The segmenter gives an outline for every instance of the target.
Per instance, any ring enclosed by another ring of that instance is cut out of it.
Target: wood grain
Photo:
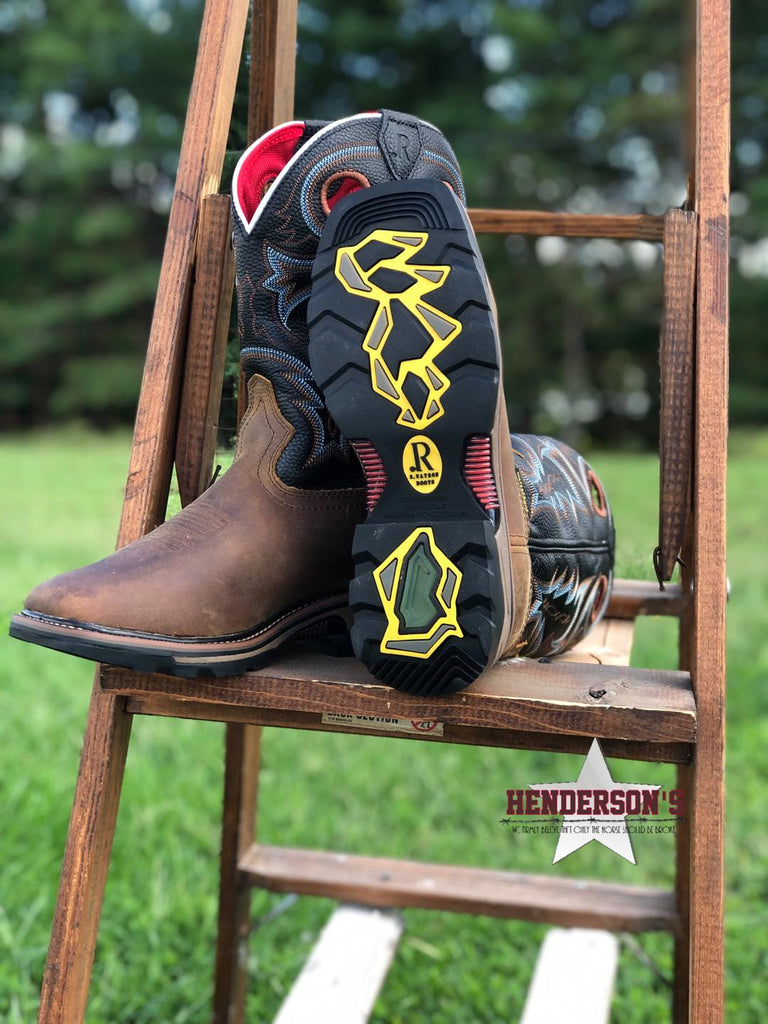
[[[526,874],[442,864],[430,864],[384,858],[256,845],[240,861],[241,870],[253,885],[273,891],[323,896],[376,906],[415,907],[516,919],[578,927],[593,927],[632,932],[677,929],[673,895],[668,891],[546,875]]]
[[[183,680],[161,675],[142,674],[115,668],[103,670],[102,685],[111,691],[139,697],[152,693],[188,700],[288,711],[319,713],[325,712],[436,720],[456,725],[663,743],[692,743],[696,736],[696,712],[687,673],[560,662],[502,661],[465,690],[448,697],[415,697],[377,683],[357,660],[297,652],[286,655],[272,665],[243,676],[219,680],[207,679]]]
[[[568,651],[567,658],[568,662],[580,662],[586,664],[624,666],[629,665],[634,635],[634,620],[605,617],[591,629],[590,634]]]
[[[634,619],[639,616],[681,616],[685,606],[683,591],[680,585],[669,585],[662,591],[656,582],[642,581],[619,578],[614,580],[606,615],[610,618],[619,618]]]
[[[660,490],[658,554],[657,565],[661,580],[671,579],[682,547],[689,508],[692,470],[694,293],[696,266],[697,218],[695,213],[671,209],[665,218],[664,259],[664,306],[660,340]]]
[[[691,825],[689,817],[679,821],[675,836],[675,897],[680,917],[680,928],[675,937],[673,956],[674,973],[673,980],[672,1015],[673,1024],[687,1024],[689,1017],[690,987],[690,874],[691,852]],[[691,764],[678,765],[675,786],[690,800],[693,790],[694,773]]]
[[[213,1024],[244,1024],[248,979],[248,960],[247,949],[250,930],[250,894],[238,873],[238,861],[256,840],[256,817],[260,755],[261,729],[233,721],[227,725],[225,739],[225,770],[224,779],[218,927],[214,979]]]
[[[726,601],[725,544],[728,371],[728,213],[730,134],[730,5],[728,0],[697,0],[696,210],[699,224],[696,302],[696,361],[693,561],[694,565],[694,621],[691,670],[700,714],[700,743],[694,765],[690,894],[691,960],[690,1016],[694,1024],[717,1024],[723,1019],[724,981],[723,874],[724,808],[725,605]]]
[[[396,733],[374,729],[354,727],[322,722],[322,713],[289,711],[179,699],[154,694],[127,699],[126,709],[129,713],[217,722],[236,722],[254,725],[421,741],[432,743],[453,743],[509,749],[529,749],[563,753],[587,754],[592,741],[590,737],[487,727],[462,726],[446,723],[442,737],[433,732]],[[659,763],[688,764],[692,758],[692,745],[688,743],[616,740],[602,738],[600,746],[607,757]]]
[[[674,1024],[688,1024],[690,995],[690,892],[692,835],[689,815],[678,827],[675,836],[675,884],[676,902],[680,915],[680,929],[675,938],[674,949],[673,1008],[672,1017]],[[691,590],[693,575],[692,541],[693,517],[688,516],[680,573],[681,585],[686,592],[691,594],[679,622],[679,668],[689,672],[693,661],[693,604]],[[676,788],[682,790],[690,802],[693,791],[694,772],[692,763],[680,765],[677,770]]]
[[[97,669],[80,760],[80,765],[64,854],[50,943],[43,977],[38,1021],[42,1024],[80,1024],[84,1019],[103,897],[116,822],[132,718],[124,709],[125,699],[104,693],[99,685]]]
[[[297,0],[261,0],[254,12],[251,25],[248,141],[252,142],[271,128],[292,118],[294,105],[295,59],[297,32]]]
[[[504,210],[472,208],[468,212],[476,233],[492,233],[571,237],[628,239],[652,241],[662,241],[664,234],[664,218],[660,216],[642,215],[589,215],[522,210]]]
[[[234,278],[229,195],[210,195],[203,198],[197,240],[194,281],[180,401],[175,454],[176,473],[182,506],[188,504],[206,489],[211,479],[217,436]]]
[[[204,13],[195,71],[190,95],[169,221],[138,409],[117,546],[126,545],[159,524],[164,517],[172,465],[184,345],[188,316],[198,220],[202,198],[218,191],[248,9],[248,0],[208,0]]]

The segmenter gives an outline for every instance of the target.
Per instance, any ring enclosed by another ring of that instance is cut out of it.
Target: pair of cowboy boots
[[[234,173],[232,195],[242,376],[247,396],[233,466],[194,502],[146,536],[93,565],[55,577],[31,591],[23,611],[11,619],[12,636],[104,663],[189,677],[234,675],[259,665],[282,644],[350,622],[354,652],[378,679],[413,694],[448,694],[464,687],[501,657],[557,655],[581,639],[607,606],[612,574],[614,534],[610,510],[598,477],[574,450],[548,437],[509,434],[502,385],[500,344],[492,294],[467,214],[460,171],[450,145],[435,127],[405,114],[383,111],[326,123],[293,121],[269,131],[244,153]]]

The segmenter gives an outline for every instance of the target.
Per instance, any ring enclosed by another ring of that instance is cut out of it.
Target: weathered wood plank
[[[725,608],[726,600],[725,545],[728,372],[728,216],[730,128],[730,0],[697,0],[697,86],[695,207],[699,222],[696,312],[693,568],[694,618],[691,670],[700,714],[700,747],[695,762],[692,800],[690,904],[691,955],[690,1016],[694,1024],[714,1024],[723,1020],[724,982],[723,873],[724,803]]]
[[[522,210],[503,210],[472,208],[468,212],[476,233],[524,234],[522,235],[629,239],[653,241],[664,241],[664,218],[660,216],[642,215],[589,215]]]
[[[586,664],[619,665],[629,665],[634,635],[634,620],[604,617],[591,631],[589,635],[563,655],[558,657],[558,661],[578,662]]]
[[[674,930],[677,926],[673,895],[668,891],[592,881],[440,864],[426,864],[386,858],[256,845],[241,858],[240,869],[253,885],[273,891],[323,896],[378,906],[415,907],[510,918],[576,927],[595,927],[632,932],[651,930]]]
[[[679,821],[675,834],[675,898],[680,917],[680,927],[674,941],[673,963],[674,967],[672,1007],[672,1024],[689,1024],[690,978],[690,877],[691,855],[691,825],[690,816]],[[676,772],[676,788],[688,795],[692,794],[694,776],[692,764],[680,764]]]
[[[247,949],[250,932],[250,893],[239,883],[238,861],[255,841],[261,738],[261,729],[239,723],[228,723],[225,738],[225,758],[218,922],[214,979],[213,1024],[244,1024],[248,979],[248,962]]]
[[[336,1024],[364,1024],[368,1020],[377,996],[389,969],[403,930],[402,918],[397,912],[360,906],[342,905],[331,916],[277,1015],[273,1024],[305,1024],[309,1021],[332,1021]]]
[[[124,710],[125,700],[103,692],[99,686],[97,670],[80,760],[80,765],[66,843],[51,936],[43,978],[38,1021],[42,1024],[80,1024],[84,1019],[102,904],[117,816],[132,719]]]
[[[208,0],[204,13],[199,48],[179,159],[179,164],[148,347],[117,546],[128,544],[160,523],[164,517],[172,465],[183,354],[188,315],[197,228],[202,198],[218,191],[248,9],[248,0]]]
[[[190,504],[210,483],[215,452],[231,307],[234,272],[231,242],[230,199],[222,194],[203,198],[196,248],[195,272],[181,393],[175,454],[176,473],[182,505]]]
[[[684,590],[677,584],[667,586],[662,592],[657,582],[642,581],[618,578],[614,580],[606,615],[611,618],[620,618],[633,619],[641,615],[660,616],[681,616],[685,608]]]
[[[661,385],[659,534],[657,568],[662,581],[671,579],[683,542],[689,509],[692,465],[693,405],[693,365],[694,301],[697,234],[696,213],[670,209],[665,218],[664,271],[664,307],[660,338],[660,379]]]
[[[529,749],[582,754],[586,755],[591,744],[591,737],[514,730],[444,724],[442,736],[435,730],[403,733],[378,729],[369,720],[364,728],[358,725],[349,726],[335,722],[323,722],[321,713],[287,711],[180,699],[161,695],[149,695],[128,698],[126,709],[130,713],[184,718],[203,721],[236,722],[255,725],[414,740],[441,743],[454,743],[510,749]],[[692,756],[692,746],[688,743],[665,743],[603,739],[600,746],[607,757],[662,763],[688,764]]]
[[[664,743],[693,743],[696,735],[696,712],[687,673],[654,671],[603,665],[588,665],[564,662],[506,661],[485,672],[470,688],[448,697],[423,697],[406,694],[377,683],[357,660],[296,652],[287,654],[274,664],[243,676],[219,680],[205,679],[188,680],[111,668],[103,671],[102,686],[133,697],[154,693],[189,700],[289,711],[322,713],[326,712],[435,720],[456,725]]]
[[[293,116],[297,25],[297,0],[261,0],[251,23],[248,141],[252,142],[274,126],[288,120]]]
[[[542,944],[526,999],[520,1024],[551,1024],[555,1021],[566,1020],[571,1024],[608,1024],[613,987],[618,963],[618,941],[614,935],[597,929],[552,929],[546,935]]]

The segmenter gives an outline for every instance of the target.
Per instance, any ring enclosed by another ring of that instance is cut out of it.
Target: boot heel
[[[478,520],[472,523],[432,523],[420,527],[408,522],[357,527],[354,546],[356,574],[350,586],[350,608],[354,616],[352,640],[356,654],[377,678],[399,689],[422,696],[452,693],[470,684],[488,664],[496,642],[498,610],[502,604],[492,526]]]

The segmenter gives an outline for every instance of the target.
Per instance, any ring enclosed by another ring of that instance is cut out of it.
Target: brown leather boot
[[[33,589],[21,614],[12,617],[11,635],[82,657],[131,668],[187,676],[236,674],[255,666],[285,641],[319,630],[346,611],[352,533],[364,510],[362,474],[351,450],[331,421],[308,366],[306,307],[318,238],[333,205],[356,189],[410,175],[447,181],[459,196],[464,193],[455,157],[438,129],[405,115],[386,112],[360,115],[329,124],[292,122],[267,133],[242,156],[233,179],[234,234],[242,365],[248,390],[234,466],[199,498],[146,537],[88,567],[59,576]]]

